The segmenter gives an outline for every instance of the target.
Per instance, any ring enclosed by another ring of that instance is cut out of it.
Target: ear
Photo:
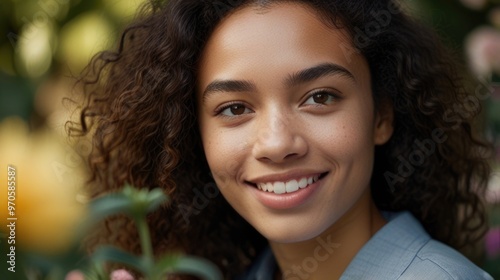
[[[384,100],[379,103],[376,109],[375,116],[374,139],[374,145],[382,145],[386,143],[391,137],[393,133],[394,128],[393,124],[394,118],[394,113],[392,103],[388,100]]]

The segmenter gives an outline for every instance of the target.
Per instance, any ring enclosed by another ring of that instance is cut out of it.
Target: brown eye
[[[320,91],[315,93],[311,94],[304,104],[309,105],[316,105],[320,104],[325,105],[330,104],[336,101],[337,97],[337,96],[333,94],[326,91]]]
[[[321,93],[317,93],[313,95],[313,99],[315,103],[319,103],[323,104],[327,102],[330,96],[326,93],[322,92]]]
[[[243,105],[237,104],[235,105],[233,105],[229,108],[231,113],[234,115],[240,115],[244,113],[246,109]]]
[[[231,104],[233,105],[229,105],[224,108],[220,110],[220,115],[229,116],[231,117],[238,116],[250,113],[252,111],[243,104]]]

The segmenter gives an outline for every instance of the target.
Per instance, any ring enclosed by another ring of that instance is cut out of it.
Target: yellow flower
[[[85,217],[86,211],[85,205],[76,200],[85,179],[84,162],[69,145],[64,145],[60,138],[53,133],[46,131],[29,134],[27,126],[21,119],[11,118],[0,122],[0,229],[8,238],[9,247],[13,245],[20,249],[48,254],[55,254],[60,253],[69,247],[74,240],[76,231]]]

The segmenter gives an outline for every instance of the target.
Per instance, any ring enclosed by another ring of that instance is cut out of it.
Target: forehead
[[[363,80],[368,81],[367,64],[365,59],[354,47],[347,33],[332,26],[328,26],[316,11],[304,4],[285,2],[264,8],[253,6],[248,6],[234,12],[222,20],[211,35],[203,51],[200,62],[199,83],[199,89],[203,88],[210,80],[217,79],[246,78],[244,76],[250,73],[256,77],[269,77],[267,70],[271,69],[275,71],[279,69],[290,72],[295,71],[326,62],[331,62],[341,65]]]

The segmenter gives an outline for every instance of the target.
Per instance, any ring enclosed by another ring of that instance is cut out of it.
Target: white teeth
[[[274,188],[274,193],[278,194],[282,194],[286,192],[286,187],[285,183],[281,182],[275,182],[273,186]]]
[[[286,192],[289,193],[297,191],[299,189],[298,182],[295,180],[293,180],[286,183]]]
[[[298,183],[299,188],[304,188],[308,185],[307,178],[302,178]]]
[[[274,192],[274,188],[273,183],[266,183],[268,193],[269,192]]]
[[[264,183],[258,183],[257,185],[258,189],[263,191],[270,192],[274,192],[275,194],[292,193],[299,190],[307,187],[307,186],[316,182],[319,180],[319,175],[308,177],[308,178],[304,177],[299,180],[291,180],[287,182],[278,182],[270,183],[272,182]]]

